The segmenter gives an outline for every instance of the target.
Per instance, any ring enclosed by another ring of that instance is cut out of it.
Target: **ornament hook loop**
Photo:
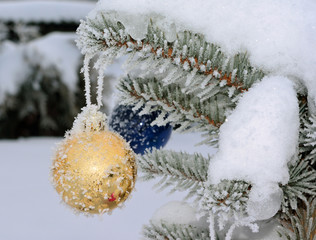
[[[74,132],[91,132],[108,130],[107,122],[107,118],[105,114],[99,111],[99,107],[93,104],[82,108],[82,112],[78,115],[74,122],[73,129],[72,127],[71,133]]]

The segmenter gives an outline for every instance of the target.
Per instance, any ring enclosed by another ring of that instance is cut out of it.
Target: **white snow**
[[[189,204],[185,202],[175,201],[171,201],[159,208],[154,214],[151,220],[154,224],[158,225],[162,222],[164,222],[170,224],[180,224],[189,225],[193,226],[200,227],[206,226],[206,222],[204,218],[199,219],[198,217],[197,219],[197,209],[193,207]]]
[[[90,10],[95,6],[95,2],[88,2],[80,1],[82,2],[60,1],[27,1],[23,2],[19,1],[0,1],[0,20],[6,21],[10,21],[39,22],[64,22],[71,21],[78,22],[85,17]]]
[[[222,179],[235,180],[243,180],[252,183],[253,187],[251,191],[249,202],[257,203],[248,206],[248,213],[257,219],[263,218],[266,219],[275,215],[275,209],[280,207],[281,199],[278,194],[279,189],[278,183],[286,184],[289,180],[289,176],[287,164],[296,153],[299,129],[299,113],[298,104],[294,88],[293,83],[286,78],[277,76],[273,77],[265,77],[260,83],[256,85],[244,94],[236,108],[223,125],[220,130],[219,147],[219,151],[214,157],[209,167],[209,179],[212,184],[219,183]],[[261,208],[265,207],[267,202],[275,204],[264,211]],[[260,216],[254,215],[255,212],[262,214]]]
[[[147,25],[149,18],[154,18],[166,33],[170,41],[175,40],[175,32],[185,29],[192,30],[205,35],[207,40],[219,44],[228,55],[243,51],[248,53],[252,64],[270,73],[299,79],[305,83],[311,96],[315,101],[316,91],[316,2],[312,0],[277,0],[241,0],[237,1],[223,0],[198,0],[194,1],[186,0],[161,1],[155,0],[100,0],[98,6],[90,15],[91,18],[100,10],[109,12],[113,18],[120,20],[137,40],[143,38],[147,30]]]
[[[252,217],[257,220],[265,220],[270,218],[276,214],[279,210],[281,206],[281,203],[283,199],[283,191],[279,188],[277,184],[268,183],[260,186],[254,185],[249,195],[249,199],[247,203],[247,213]]]
[[[78,79],[79,68],[82,63],[82,56],[74,43],[76,36],[74,33],[63,33],[55,32],[47,35],[41,38],[35,40],[27,44],[25,48],[27,59],[32,62],[40,64],[44,69],[54,65],[61,74],[63,82],[68,86],[70,90],[75,91]]]

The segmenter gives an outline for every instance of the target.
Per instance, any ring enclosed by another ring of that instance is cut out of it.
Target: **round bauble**
[[[111,118],[109,122],[109,127],[120,134],[125,140],[129,142],[131,147],[135,153],[139,154],[143,154],[147,148],[149,150],[153,148],[158,149],[165,146],[171,136],[172,128],[170,124],[163,126],[151,125],[152,122],[158,117],[159,113],[158,111],[152,112],[151,114],[139,115],[140,110],[136,111],[132,110],[133,106],[127,105],[119,105],[114,108],[112,113]]]
[[[54,158],[52,170],[53,183],[57,191],[61,196],[65,203],[79,211],[91,214],[108,212],[121,205],[127,199],[134,187],[136,176],[136,170],[135,155],[123,138],[116,133],[106,130],[96,129],[89,124],[87,131],[79,131],[74,133],[70,133],[59,145]]]

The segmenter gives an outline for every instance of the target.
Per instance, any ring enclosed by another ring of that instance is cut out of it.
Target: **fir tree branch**
[[[169,123],[173,125],[176,131],[199,131],[205,133],[204,135],[205,139],[203,143],[213,145],[217,143],[218,135],[218,130],[220,126],[225,120],[225,114],[233,108],[234,104],[228,96],[218,92],[214,95],[209,94],[209,97],[202,101],[196,94],[183,93],[181,87],[176,84],[171,84],[167,86],[163,86],[161,82],[154,78],[149,79],[133,78],[128,77],[121,80],[118,87],[122,94],[121,99],[121,104],[132,104],[140,107],[146,105],[142,112],[144,114],[148,114],[149,112],[159,110],[161,113],[153,124],[162,125]]]
[[[219,221],[224,222],[228,220],[233,217],[236,212],[242,213],[246,213],[246,207],[249,196],[249,193],[251,189],[251,185],[249,183],[242,181],[234,181],[222,180],[219,184],[215,185],[210,185],[206,182],[203,189],[199,193],[201,197],[200,207],[206,212],[211,211],[219,216]]]
[[[282,186],[284,196],[282,204],[282,212],[289,213],[291,209],[297,209],[298,201],[299,199],[304,201],[310,196],[316,196],[316,171],[310,166],[308,161],[301,160],[298,164],[290,168],[290,179],[287,185]]]
[[[304,96],[298,95],[300,111],[299,110],[300,118],[300,123],[299,142],[299,151],[302,156],[302,158],[306,158],[307,154],[308,156],[312,150],[310,146],[305,144],[308,142],[307,141],[306,139],[308,134],[310,131],[307,127],[310,123],[309,118],[308,105],[306,96]]]
[[[82,21],[77,31],[79,37],[77,44],[84,54],[88,53],[92,54],[112,48],[116,50],[123,49],[126,54],[134,54],[140,52],[139,58],[148,59],[148,55],[153,55],[154,61],[167,60],[160,62],[165,63],[166,69],[170,63],[180,69],[193,74],[187,76],[187,86],[202,85],[206,86],[217,80],[221,81],[225,85],[236,88],[240,92],[246,90],[255,82],[261,79],[265,75],[262,71],[251,66],[246,53],[239,53],[231,57],[227,56],[222,52],[220,47],[205,40],[203,35],[188,31],[178,32],[176,41],[168,42],[163,31],[158,28],[153,21],[149,21],[146,37],[137,41],[131,37],[123,25],[118,21],[114,22],[108,14],[100,12],[93,18],[86,21]],[[171,83],[174,81],[170,78]],[[208,79],[204,77],[210,76]]]
[[[143,235],[145,239],[170,240],[206,240],[210,239],[209,234],[209,230],[205,228],[200,228],[189,225],[171,224],[165,223],[167,222],[162,222],[159,224],[154,224],[152,221],[149,225],[145,225],[143,228]]]
[[[248,197],[251,185],[242,181],[228,181],[226,180],[217,185],[208,185],[207,182],[208,169],[210,158],[204,158],[202,155],[198,154],[191,155],[187,153],[153,149],[153,152],[148,152],[144,155],[139,155],[137,160],[139,169],[144,173],[143,180],[148,180],[155,179],[159,176],[163,178],[155,185],[161,189],[164,189],[171,186],[171,193],[177,191],[189,191],[188,198],[193,196],[198,199],[202,199],[201,205],[204,210],[209,211],[219,212],[221,211],[231,215],[233,211],[244,211]]]
[[[301,132],[301,133],[304,137],[302,141],[304,143],[302,143],[305,153],[307,150],[308,154],[306,156],[306,160],[310,161],[311,166],[316,164],[316,115],[311,115],[308,119],[304,121],[304,128]]]
[[[144,173],[143,180],[149,180],[157,178],[158,176],[163,177],[161,181],[157,184],[161,190],[167,187],[172,186],[171,192],[178,191],[188,191],[189,189],[188,197],[197,196],[197,191],[202,187],[202,183],[207,180],[207,172],[210,158],[204,158],[202,155],[198,154],[191,155],[183,152],[178,153],[173,151],[152,149],[152,152],[148,152],[144,155],[138,155],[138,166],[140,170]]]
[[[309,201],[305,201],[305,206],[297,209],[293,212],[291,212],[288,216],[289,221],[280,221],[283,227],[282,231],[279,232],[281,236],[283,236],[290,240],[316,240],[316,198],[314,197],[309,199]]]
[[[122,93],[122,101],[128,104],[132,99],[135,105],[140,102],[147,105],[153,106],[159,106],[159,110],[164,111],[169,114],[167,115],[163,122],[172,122],[176,124],[181,124],[188,121],[191,123],[200,124],[203,126],[208,125],[212,125],[217,128],[225,121],[225,112],[232,109],[235,106],[229,97],[217,92],[216,94],[210,96],[202,102],[200,98],[193,94],[183,93],[180,86],[172,84],[165,86],[158,80],[154,78],[148,79],[126,77],[120,81],[118,88]]]
[[[298,95],[299,102],[300,108],[300,122],[299,145],[299,155],[297,161],[293,165],[289,166],[289,170],[290,178],[288,184],[282,187],[284,195],[282,203],[282,212],[288,215],[291,211],[297,209],[298,205],[301,201],[305,201],[311,196],[316,196],[316,170],[312,166],[314,157],[313,154],[314,148],[307,143],[312,143],[310,136],[312,136],[311,132],[316,131],[316,127],[314,130],[312,117],[310,118],[308,114],[308,106],[306,96]]]

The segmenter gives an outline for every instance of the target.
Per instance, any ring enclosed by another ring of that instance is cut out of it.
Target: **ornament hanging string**
[[[105,68],[108,64],[106,60],[106,57],[103,53],[99,58],[95,64],[95,68],[98,69],[97,87],[97,103],[98,109],[103,105],[102,101],[103,83],[103,78],[104,70]]]
[[[84,64],[82,69],[83,75],[84,73],[85,89],[86,105],[89,106],[91,105],[91,87],[89,73],[89,65],[91,58],[92,60],[93,55],[87,54],[86,54],[84,58]]]
[[[104,69],[113,62],[114,58],[109,58],[107,54],[102,54],[98,59],[94,67],[98,70],[97,87],[97,95],[96,99],[97,103],[97,107],[99,110],[102,105],[103,105],[102,101],[103,85],[104,87],[103,80]],[[84,60],[84,65],[82,71],[84,73],[85,89],[86,104],[89,106],[91,105],[91,84],[89,70],[89,66],[91,59],[95,56],[92,54],[86,54]]]
[[[215,225],[215,221],[213,213],[210,213],[209,220],[210,225],[209,223],[210,235],[210,240],[216,240],[216,236]]]

